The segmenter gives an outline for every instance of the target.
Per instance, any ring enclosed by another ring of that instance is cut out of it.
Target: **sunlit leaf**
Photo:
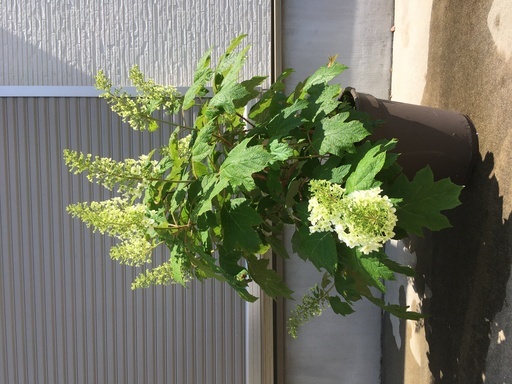
[[[418,172],[410,182],[405,175],[400,175],[398,179],[391,189],[389,196],[402,198],[402,201],[398,204],[396,213],[398,218],[397,225],[407,231],[422,236],[422,228],[424,228],[435,231],[450,227],[449,221],[441,212],[456,207],[461,204],[458,197],[463,187],[454,184],[448,179],[443,179],[438,181],[434,181],[433,173],[428,166]]]

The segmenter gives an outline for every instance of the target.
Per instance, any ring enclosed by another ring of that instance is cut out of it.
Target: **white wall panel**
[[[265,0],[108,0],[88,1],[68,0],[3,0],[0,4],[0,85],[58,85],[77,86],[92,85],[94,75],[102,68],[118,85],[129,85],[128,71],[135,63],[155,81],[180,86],[190,86],[197,60],[209,47],[216,46],[221,50],[227,46],[230,40],[242,33],[249,34],[247,42],[253,44],[244,78],[256,75],[271,75],[271,0]]]
[[[290,67],[297,70],[290,78],[289,85],[295,84],[311,74],[318,67],[327,63],[328,57],[337,54],[339,62],[350,67],[338,78],[343,86],[352,86],[363,92],[382,98],[389,98],[391,80],[392,34],[394,0],[320,0],[316,1],[300,0],[282,0],[282,64],[284,68]]]
[[[153,147],[166,142],[169,132],[163,129],[153,134],[133,131],[112,114],[104,102],[96,98],[21,98],[0,98],[0,382],[25,384],[84,383],[114,383],[239,384],[245,382],[245,305],[231,288],[216,282],[192,284],[188,290],[177,286],[161,287],[132,291],[130,285],[136,273],[136,268],[121,266],[108,258],[109,240],[93,234],[78,220],[73,219],[64,211],[68,203],[108,198],[108,192],[88,182],[83,175],[71,175],[62,161],[62,149],[69,148],[120,159],[146,153]],[[163,249],[155,258],[167,257]]]

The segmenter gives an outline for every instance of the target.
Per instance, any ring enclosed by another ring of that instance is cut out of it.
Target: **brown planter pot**
[[[449,177],[454,183],[463,185],[467,183],[478,155],[478,142],[476,130],[468,117],[459,113],[435,108],[390,101],[376,98],[369,94],[359,93],[353,88],[346,88],[343,94],[344,99],[350,98],[357,110],[369,114],[372,118],[384,121],[383,125],[379,126],[372,135],[372,139],[399,139],[395,151],[400,153],[398,162],[403,168],[405,175],[411,178],[421,169],[429,164],[436,179],[440,179]]]

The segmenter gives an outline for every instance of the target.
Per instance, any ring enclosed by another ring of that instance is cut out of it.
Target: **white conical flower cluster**
[[[64,150],[64,157],[65,162],[69,167],[71,172],[78,173],[88,171],[87,177],[89,181],[98,183],[112,191],[117,185],[117,191],[124,197],[129,197],[140,198],[151,182],[160,180],[163,176],[164,170],[161,162],[151,159],[151,155],[142,155],[137,159],[126,159],[123,161],[116,161],[110,158],[95,156],[72,150]]]
[[[137,266],[150,261],[152,251],[158,244],[156,240],[151,238],[147,235],[149,229],[153,229],[155,225],[155,220],[150,216],[156,216],[158,212],[148,210],[146,206],[142,204],[132,204],[125,199],[116,197],[111,199],[100,202],[82,203],[72,204],[67,207],[67,211],[74,217],[80,218],[88,227],[92,226],[95,231],[118,238],[120,242],[111,248],[110,253],[111,258],[117,260],[125,264]]]
[[[311,180],[310,185],[312,196],[309,203],[310,232],[335,231],[339,239],[351,248],[358,248],[363,254],[368,254],[381,248],[385,242],[394,236],[394,228],[397,221],[396,210],[387,195],[381,195],[382,190],[378,188],[356,191],[345,195],[345,190],[337,184],[324,180]]]

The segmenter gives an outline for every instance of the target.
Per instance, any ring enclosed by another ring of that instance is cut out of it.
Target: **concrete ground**
[[[512,0],[396,0],[393,65],[392,99],[458,111],[470,117],[478,131],[480,154],[472,178],[461,195],[462,205],[447,214],[454,227],[437,233],[426,233],[424,238],[413,238],[405,246],[417,257],[417,278],[410,284],[417,308],[430,315],[423,323],[399,323],[400,332],[406,337],[384,357],[383,383],[512,383],[512,281],[510,274],[512,259],[512,49]],[[385,368],[396,357],[404,364],[397,370]],[[392,329],[391,320],[387,319],[385,325]]]

